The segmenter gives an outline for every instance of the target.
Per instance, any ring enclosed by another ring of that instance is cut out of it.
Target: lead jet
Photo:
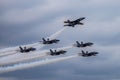
[[[23,48],[20,46],[19,46],[20,50],[21,53],[30,52],[31,51],[35,51],[37,49],[32,47],[28,48],[25,47]]]
[[[82,17],[76,20],[72,21],[68,20],[63,22],[67,24],[63,25],[65,26],[75,27],[75,25],[83,25],[85,23],[80,22],[86,18],[84,17]]]
[[[57,50],[52,51],[54,50],[50,49],[50,55],[54,56],[55,55],[65,54],[67,51],[61,50],[57,51]]]
[[[74,43],[74,46],[79,47],[83,47],[92,46],[94,44],[90,42],[85,43],[81,42],[80,44],[77,40],[75,45]]]
[[[95,52],[90,52],[86,51],[85,53],[82,49],[82,53],[79,53],[79,55],[85,57],[95,56],[97,56],[95,55],[99,53],[94,51]]]
[[[39,41],[42,42],[44,44],[50,44],[57,43],[61,40],[55,39],[50,40],[48,37],[47,41],[45,38],[42,38],[43,41]]]

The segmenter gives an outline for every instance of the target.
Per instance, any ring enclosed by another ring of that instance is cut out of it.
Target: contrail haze
[[[73,55],[71,56],[63,57],[51,59],[42,60],[41,62],[41,60],[29,63],[24,63],[18,64],[11,66],[4,67],[0,67],[0,73],[3,73],[13,71],[19,70],[26,69],[34,67],[43,65],[57,62],[67,60],[73,58],[78,57],[78,55]]]

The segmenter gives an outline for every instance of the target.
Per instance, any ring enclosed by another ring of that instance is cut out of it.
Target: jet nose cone
[[[59,42],[61,40],[56,40],[56,42]]]
[[[97,54],[98,54],[98,52],[94,53]]]
[[[65,54],[67,51],[64,51]]]
[[[90,42],[86,43],[90,46],[92,46],[94,44]]]
[[[93,45],[93,43],[90,43],[90,45]]]

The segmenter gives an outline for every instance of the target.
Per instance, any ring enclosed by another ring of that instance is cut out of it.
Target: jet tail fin
[[[85,53],[82,49],[82,54],[86,54]]]
[[[53,54],[54,54],[53,50],[51,49],[50,48],[50,53]]]
[[[42,38],[43,41],[46,42],[45,38]]]
[[[44,45],[46,42],[45,38],[42,38],[43,42]]]
[[[78,47],[80,47],[81,44],[77,41],[76,42]]]
[[[23,48],[20,46],[19,45],[20,51],[21,52],[23,52]]]

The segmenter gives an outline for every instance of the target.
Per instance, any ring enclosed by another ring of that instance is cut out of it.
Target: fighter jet
[[[55,55],[65,54],[67,51],[61,50],[57,51],[57,50],[52,51],[54,50],[50,49],[50,55],[54,56]]]
[[[28,48],[25,47],[23,48],[20,46],[19,46],[20,50],[21,53],[30,52],[31,51],[35,51],[37,49],[32,47]]]
[[[79,53],[79,55],[85,57],[96,56],[97,53],[98,55],[98,52],[90,52],[86,51],[85,53],[82,49],[82,53]]]
[[[47,40],[44,38],[41,39],[44,40],[39,42],[42,42],[44,44],[50,44],[57,43],[61,40],[55,39],[50,40],[48,37]]]
[[[63,22],[67,24],[63,26],[66,26],[75,27],[75,25],[83,25],[83,23],[81,21],[85,19],[85,17],[82,17],[76,20],[72,21],[68,20]]]
[[[92,46],[94,44],[90,42],[85,43],[81,42],[80,44],[77,40],[75,45],[74,43],[75,48],[76,47],[83,47]]]

